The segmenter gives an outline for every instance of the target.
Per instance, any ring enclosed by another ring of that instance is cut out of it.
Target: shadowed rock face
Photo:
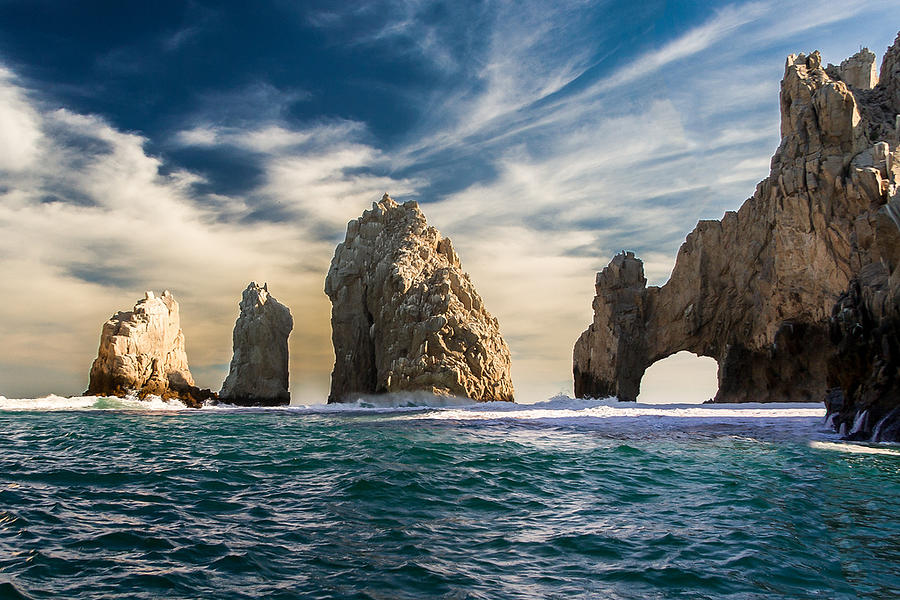
[[[898,296],[893,293],[894,263],[884,260],[892,248],[900,220],[890,218],[900,172],[891,147],[897,148],[897,115],[900,99],[900,37],[885,55],[878,84],[866,90],[868,55],[863,53],[825,72],[819,54],[788,56],[781,88],[781,144],[772,159],[770,174],[737,212],[727,212],[721,221],[701,221],[680,248],[671,278],[663,287],[646,287],[641,261],[629,253],[617,256],[597,278],[593,321],[574,346],[574,369],[576,396],[618,395],[621,400],[635,400],[644,370],[653,363],[682,349],[717,359],[720,368],[717,402],[820,401],[825,397],[830,363],[839,370],[842,358],[835,353],[846,328],[832,324],[832,308],[853,285],[873,289],[857,293],[847,302],[864,307],[883,301],[883,309],[865,308],[878,324],[896,312]],[[884,338],[878,326],[866,344],[874,356],[884,352],[874,338]],[[855,398],[845,398],[842,413],[855,414]],[[860,366],[855,381],[866,380],[869,367]],[[838,78],[842,75],[853,78],[852,88]],[[834,377],[833,381],[852,386],[845,378]],[[892,382],[894,398],[900,392]]]
[[[498,321],[486,311],[449,240],[428,224],[415,201],[399,205],[386,195],[356,220],[349,222],[345,241],[337,246],[326,281],[325,290],[332,302],[332,324],[335,361],[329,402],[353,401],[361,394],[408,391],[420,391],[471,398],[480,401],[513,401],[509,349],[500,334]]]
[[[150,395],[180,399],[190,406],[199,406],[204,400],[216,396],[209,391],[196,388],[190,372],[184,347],[184,337],[180,324],[178,304],[169,292],[165,291],[160,297],[146,291],[145,298],[137,302],[132,311],[118,312],[103,325],[98,355],[92,365],[87,395],[120,396],[135,392],[140,398]]]
[[[233,331],[233,357],[228,374],[218,398],[227,403],[249,406],[263,406],[286,405],[291,401],[288,389],[288,337],[294,324],[289,310],[269,294],[267,287],[252,282],[243,293],[240,305],[240,313]]]

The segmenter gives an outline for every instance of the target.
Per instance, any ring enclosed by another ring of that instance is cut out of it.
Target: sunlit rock
[[[153,292],[147,291],[144,298],[137,302],[131,311],[118,312],[103,325],[98,354],[92,365],[88,390],[88,395],[121,396],[135,394],[141,397],[157,395],[166,399],[177,398],[192,406],[199,406],[204,400],[215,396],[208,390],[201,390],[196,387],[189,369],[184,344],[184,335],[180,327],[179,305],[167,289],[159,298]]]
[[[830,385],[844,390],[831,404],[837,426],[855,421],[861,409],[871,411],[858,433],[864,438],[881,422],[883,432],[890,431],[884,418],[900,404],[900,378],[897,374],[896,327],[900,294],[898,215],[897,188],[900,172],[896,155],[900,101],[900,36],[885,56],[877,84],[868,74],[869,55],[862,52],[839,68],[822,69],[820,54],[788,56],[781,88],[781,142],[771,162],[770,174],[737,212],[727,212],[721,221],[701,221],[681,246],[670,280],[662,287],[646,286],[641,262],[630,253],[617,256],[597,279],[593,322],[576,343],[574,353],[575,386],[578,397],[617,395],[623,400],[635,400],[646,367],[682,349],[719,361],[717,402],[822,401]],[[853,335],[869,336],[864,340],[847,341]]]
[[[335,361],[329,402],[352,401],[361,394],[407,391],[421,391],[469,398],[480,401],[513,401],[509,349],[500,334],[498,321],[487,312],[467,274],[463,272],[450,240],[428,225],[416,202],[399,205],[386,194],[381,201],[348,224],[345,241],[337,246],[326,281],[325,290],[332,302],[332,324]]]

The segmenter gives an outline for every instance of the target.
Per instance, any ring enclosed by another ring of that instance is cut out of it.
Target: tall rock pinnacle
[[[324,288],[332,303],[333,344],[336,358],[329,402],[352,401],[361,394],[406,391],[422,391],[470,398],[479,401],[513,401],[509,349],[500,334],[498,321],[487,312],[450,242],[428,224],[415,201],[399,205],[386,194],[381,201],[348,224],[345,241],[337,246]]]
[[[240,313],[233,331],[233,355],[229,373],[219,394],[219,399],[231,404],[258,406],[287,405],[291,401],[288,389],[288,337],[294,324],[289,310],[268,293],[267,286],[251,282],[243,292],[240,304]]]

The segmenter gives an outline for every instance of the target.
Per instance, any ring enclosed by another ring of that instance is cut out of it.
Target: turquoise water
[[[631,598],[894,598],[900,588],[900,455],[890,448],[862,454],[866,448],[833,443],[818,414],[786,412],[770,418],[720,412],[691,414],[669,406],[635,415],[620,405],[572,403],[534,408],[493,408],[349,410],[128,410],[105,401],[92,406],[114,410],[0,410],[0,598]]]

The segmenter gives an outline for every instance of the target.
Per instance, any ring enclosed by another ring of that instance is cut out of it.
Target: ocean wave
[[[889,455],[900,456],[900,449],[896,449],[885,447],[886,443],[876,446],[854,442],[839,442],[813,441],[809,443],[810,448],[856,454],[866,454]]]
[[[200,411],[281,411],[327,413],[360,412],[427,412],[427,418],[482,419],[500,419],[504,418],[527,419],[547,417],[565,418],[572,417],[612,418],[619,417],[663,417],[685,419],[729,419],[822,418],[826,414],[822,403],[670,404],[648,404],[637,402],[619,402],[615,398],[587,399],[559,395],[545,401],[529,404],[502,402],[476,402],[466,398],[437,396],[424,393],[393,393],[379,395],[361,396],[354,402],[331,404],[297,404],[273,407],[243,407],[224,403],[204,405]],[[52,394],[41,398],[11,399],[0,395],[0,410],[14,411],[19,410],[43,411],[48,410],[191,410],[178,400],[165,400],[156,395],[141,399],[134,396],[123,397],[83,396],[64,397]]]
[[[478,403],[466,398],[450,398],[418,393],[401,393],[361,397],[352,403],[294,405],[278,407],[245,407],[223,404],[205,406],[200,410],[190,409],[180,402],[153,397],[144,399],[85,396],[67,398],[53,395],[34,399],[0,399],[0,411],[161,411],[195,415],[258,413],[281,413],[299,416],[370,416],[394,421],[431,423],[450,422],[509,426],[514,425],[590,430],[616,436],[636,437],[680,435],[727,435],[761,439],[836,440],[836,435],[825,425],[825,407],[820,403],[722,404],[649,404],[618,401],[614,398],[600,399],[579,399],[561,395],[533,404],[498,402]]]
[[[144,399],[133,397],[120,398],[116,397],[86,396],[63,397],[51,394],[47,396],[38,398],[12,399],[0,396],[0,411],[62,411],[85,410],[163,410],[167,411],[178,410],[188,410],[184,404],[176,400],[164,400],[157,396],[150,396]]]

